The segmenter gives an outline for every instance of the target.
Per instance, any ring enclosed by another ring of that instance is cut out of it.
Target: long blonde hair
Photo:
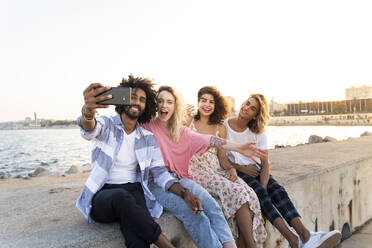
[[[248,128],[254,133],[258,134],[263,132],[265,128],[265,127],[268,123],[269,119],[269,110],[268,106],[267,101],[264,95],[260,94],[251,94],[249,98],[254,98],[259,104],[259,110],[256,116],[256,118],[251,120],[248,124]]]
[[[178,143],[180,138],[180,130],[183,124],[185,106],[183,97],[176,89],[169,86],[160,86],[158,90],[158,96],[162,91],[166,91],[172,94],[175,99],[175,109],[173,114],[169,120],[168,121],[167,125],[168,133],[168,137],[175,142]]]

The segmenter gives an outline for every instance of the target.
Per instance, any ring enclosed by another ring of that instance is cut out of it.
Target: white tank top
[[[256,134],[250,131],[250,130],[247,126],[247,129],[242,132],[240,132],[234,131],[229,125],[228,120],[227,118],[224,122],[224,123],[226,127],[227,133],[226,139],[233,142],[240,144],[244,144],[250,142],[255,142],[257,147],[263,149],[267,150],[267,137],[265,132],[264,132],[260,134]],[[231,152],[226,153],[230,161],[236,163],[240,165],[246,165],[250,164],[255,163],[253,160],[247,157],[240,154],[241,153],[231,151]],[[257,161],[260,162],[260,158],[256,158]]]

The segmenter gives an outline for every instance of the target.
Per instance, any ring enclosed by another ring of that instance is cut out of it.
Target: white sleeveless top
[[[256,142],[255,146],[262,149],[268,149],[267,142],[267,137],[265,132],[258,134],[252,133],[248,127],[247,128],[247,129],[242,132],[238,132],[233,130],[229,125],[228,123],[228,119],[227,118],[224,122],[224,123],[226,127],[227,133],[226,139],[233,142],[240,144],[244,144],[250,142]],[[255,163],[253,160],[247,157],[240,154],[240,153],[232,151],[227,153],[227,155],[230,161],[240,165],[246,165],[250,164]],[[256,158],[257,161],[260,162],[260,158]]]

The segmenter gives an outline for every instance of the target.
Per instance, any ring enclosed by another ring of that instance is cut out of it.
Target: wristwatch
[[[184,200],[184,197],[187,190],[188,192],[188,189],[187,188],[183,188],[181,191],[181,196]]]

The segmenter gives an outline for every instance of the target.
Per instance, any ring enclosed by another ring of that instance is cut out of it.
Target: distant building
[[[225,97],[228,103],[229,107],[230,116],[234,116],[236,115],[235,106],[235,98],[231,96],[227,96]]]
[[[291,103],[287,104],[287,109],[285,115],[293,116],[296,115],[316,115],[339,114],[362,113],[372,113],[372,98],[368,98],[366,99],[359,99],[336,101],[329,101],[319,102],[315,101],[311,102],[307,102]]]
[[[361,99],[365,99],[372,98],[372,87],[364,85],[360,87],[356,87],[352,86],[351,88],[347,88],[345,91],[345,94],[346,100]]]
[[[284,113],[287,109],[287,104],[283,104],[275,102],[274,99],[275,98],[272,98],[269,104],[269,110],[271,115],[283,115]]]
[[[361,87],[353,87],[345,89],[346,100],[334,101],[302,101],[283,104],[275,102],[274,99],[271,100],[269,106],[271,116],[289,116],[312,115],[318,115],[341,114],[351,114],[368,113],[372,113],[372,87],[364,85]]]

